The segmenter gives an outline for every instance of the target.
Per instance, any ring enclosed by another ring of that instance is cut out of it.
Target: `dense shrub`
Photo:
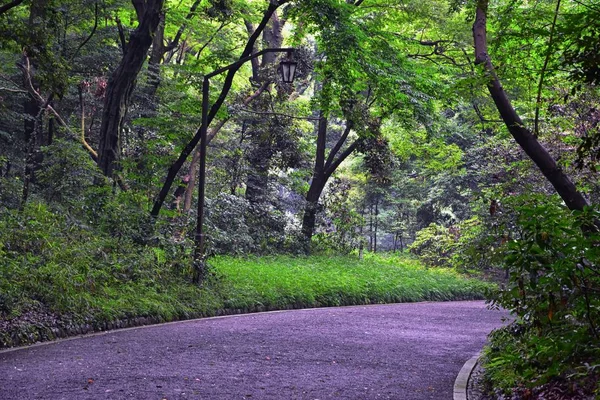
[[[427,227],[417,232],[415,240],[409,247],[410,252],[417,255],[426,265],[434,267],[444,266],[457,268],[462,270],[476,268],[480,270],[489,267],[492,254],[491,249],[490,238],[486,234],[487,230],[480,218],[474,217],[448,227],[436,224],[431,224]]]
[[[552,380],[585,378],[580,385],[587,386],[586,378],[600,377],[600,234],[595,226],[600,220],[600,211],[596,208],[588,208],[583,212],[571,212],[554,198],[527,195],[512,199],[508,205],[516,204],[514,226],[503,226],[509,238],[500,250],[505,254],[503,265],[509,272],[509,281],[494,299],[495,304],[511,311],[516,315],[516,321],[508,328],[492,336],[492,346],[487,355],[487,371],[495,386],[507,389],[519,386],[540,386]],[[600,395],[600,386],[588,389]]]

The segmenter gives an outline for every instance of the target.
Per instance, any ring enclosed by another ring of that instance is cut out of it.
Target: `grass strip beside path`
[[[240,258],[225,256],[216,257],[210,260],[212,276],[202,287],[193,286],[185,277],[186,273],[166,270],[138,271],[135,278],[119,279],[118,275],[104,271],[48,265],[36,268],[10,269],[0,276],[0,288],[7,288],[0,309],[0,347],[31,343],[63,336],[135,325],[233,313],[283,309],[382,303],[482,299],[490,284],[474,279],[467,279],[451,269],[426,269],[416,260],[406,257],[375,255],[366,255],[363,261],[351,256],[321,256],[301,257],[281,256]]]
[[[362,260],[353,257],[333,256],[315,256],[304,258],[288,257],[284,256],[240,259],[225,257],[213,259],[212,264],[224,283],[226,289],[222,294],[225,308],[251,308],[259,305],[271,310],[289,307],[316,307],[379,303],[412,302],[428,300],[439,301],[474,299],[482,299],[488,284],[472,279],[467,279],[450,269],[427,269],[414,259],[389,256],[368,255]]]

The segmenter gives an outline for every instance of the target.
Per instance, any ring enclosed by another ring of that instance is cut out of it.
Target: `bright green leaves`
[[[463,151],[455,144],[447,144],[445,140],[441,137],[435,138],[429,137],[423,128],[415,127],[414,129],[403,127],[396,121],[391,120],[385,125],[383,130],[385,135],[390,140],[390,146],[395,155],[404,161],[414,159],[419,167],[425,169],[429,174],[433,174],[443,171],[452,170],[456,170],[462,166]]]
[[[497,294],[496,303],[515,313],[518,319],[511,332],[499,333],[493,336],[492,341],[496,349],[490,365],[490,372],[496,384],[500,383],[507,389],[518,384],[539,385],[559,376],[563,377],[584,366],[590,358],[597,357],[600,350],[600,339],[597,329],[600,319],[600,299],[597,290],[600,284],[597,261],[600,255],[596,245],[599,237],[591,228],[599,216],[597,208],[588,208],[582,213],[577,212],[571,213],[561,204],[556,196],[523,195],[506,199],[507,206],[516,207],[516,219],[498,227],[506,232],[501,248],[505,255],[504,262],[509,278],[506,287]],[[506,358],[509,351],[521,355],[509,369],[516,369],[520,374],[504,384],[500,375],[504,369],[502,360]]]

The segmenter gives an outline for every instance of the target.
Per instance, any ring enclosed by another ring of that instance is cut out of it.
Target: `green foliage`
[[[346,179],[338,178],[334,178],[329,186],[323,202],[325,210],[325,214],[320,223],[316,234],[313,238],[312,251],[316,253],[322,253],[347,254],[363,245],[364,239],[356,228],[364,223],[364,218],[352,207],[356,201],[352,196],[352,182]]]
[[[453,248],[457,239],[452,232],[446,227],[436,224],[430,224],[429,226],[417,232],[415,241],[411,245],[409,249],[412,253],[417,254],[426,265],[433,266],[449,266]]]
[[[504,255],[504,265],[509,275],[509,281],[494,299],[494,303],[513,312],[517,318],[510,331],[495,334],[488,357],[488,368],[491,380],[506,389],[517,385],[538,386],[554,379],[572,377],[581,378],[580,373],[600,358],[600,271],[599,267],[600,255],[597,244],[600,239],[596,226],[600,214],[597,208],[588,208],[583,212],[571,212],[554,198],[531,195],[524,195],[514,199],[516,218],[512,227],[505,226],[512,238],[500,249]],[[517,373],[500,378],[509,368]],[[595,387],[596,393],[600,393],[600,387]]]
[[[461,269],[468,269],[480,267],[482,258],[485,259],[485,255],[481,253],[484,249],[480,247],[480,241],[485,229],[477,216],[473,218],[461,221],[458,223],[449,227],[437,224],[431,224],[427,227],[418,231],[415,240],[409,247],[410,252],[416,254],[425,265],[436,267],[443,266]]]
[[[58,139],[42,149],[44,157],[37,178],[41,188],[40,193],[50,203],[59,204],[71,212],[78,212],[74,208],[78,207],[84,198],[94,197],[98,195],[98,190],[103,186],[107,185],[107,181],[88,154],[79,143],[72,140]]]
[[[98,314],[109,320],[134,315],[146,315],[147,309],[136,309],[155,296],[162,280],[174,281],[182,279],[175,274],[166,272],[180,263],[187,266],[188,252],[178,245],[164,242],[154,247],[137,244],[130,239],[115,235],[101,235],[89,226],[83,225],[51,211],[41,203],[30,203],[22,213],[8,211],[0,214],[0,265],[2,269],[0,290],[4,295],[4,301],[11,304],[9,315],[16,315],[41,305],[55,312],[76,315],[80,318]],[[119,288],[118,302],[123,304],[113,307],[112,300],[115,288]]]

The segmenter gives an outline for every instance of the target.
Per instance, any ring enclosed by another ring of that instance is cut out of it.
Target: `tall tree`
[[[307,250],[309,250],[310,241],[314,233],[319,200],[326,184],[332,175],[344,160],[358,148],[360,139],[356,139],[347,144],[346,143],[354,125],[353,120],[347,120],[343,132],[326,157],[328,125],[328,119],[325,114],[321,111],[316,129],[317,135],[315,162],[309,189],[306,195],[306,202],[302,222],[302,234],[306,243]],[[341,150],[346,144],[346,149]]]
[[[255,117],[246,121],[250,139],[250,147],[246,155],[249,166],[246,183],[246,199],[252,203],[261,203],[265,201],[270,167],[274,152],[274,142],[275,131],[261,124]],[[272,17],[264,31],[262,40],[264,48],[275,48],[282,47],[283,41],[283,28],[286,20],[280,18],[276,12]],[[268,53],[263,56],[261,60],[253,63],[253,78],[257,85],[264,85],[268,88],[272,79],[269,75],[267,69],[275,64],[277,54]],[[269,98],[261,102],[254,102],[253,109],[264,116],[268,110]],[[245,22],[250,35],[254,29],[250,23]]]
[[[100,131],[100,139],[98,155],[98,164],[105,175],[112,176],[117,168],[121,154],[121,133],[128,108],[138,75],[147,58],[148,51],[153,42],[154,34],[159,24],[163,7],[164,0],[132,0],[138,20],[138,26],[131,34],[128,42],[123,48],[124,54],[117,68],[112,72],[107,85]]]
[[[533,133],[525,125],[512,105],[504,89],[493,65],[488,51],[487,40],[487,24],[488,0],[477,0],[475,21],[473,27],[473,33],[475,48],[475,63],[483,66],[486,73],[487,87],[500,115],[508,130],[515,140],[533,161],[561,197],[570,210],[581,210],[589,203],[577,189],[573,183]]]

